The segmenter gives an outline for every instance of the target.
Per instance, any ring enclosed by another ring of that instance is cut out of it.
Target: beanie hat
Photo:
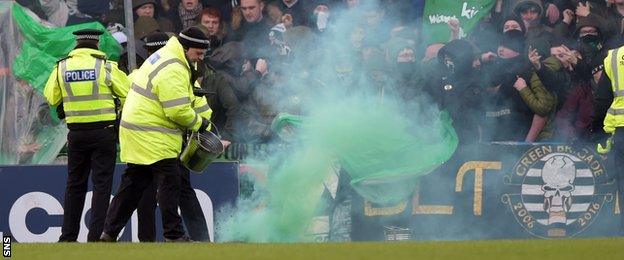
[[[154,0],[133,0],[132,2],[132,6],[133,10],[134,10],[146,4],[150,3],[154,4],[155,7],[156,5],[156,1]]]
[[[505,23],[509,21],[513,21],[517,22],[520,26],[521,30],[526,33],[526,28],[524,23],[521,18],[518,17],[514,15],[510,16],[508,16],[508,17],[504,19],[500,25],[500,29],[499,32],[503,32]]]
[[[211,46],[207,36],[196,26],[192,26],[185,29],[178,34],[178,38],[183,47],[188,48],[192,48],[207,49]]]
[[[524,33],[516,30],[512,30],[503,34],[501,41],[499,45],[515,51],[521,54],[525,52],[525,40]]]

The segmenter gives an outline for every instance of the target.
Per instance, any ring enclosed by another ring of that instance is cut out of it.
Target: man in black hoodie
[[[473,143],[479,141],[479,119],[481,108],[481,94],[477,68],[480,66],[478,55],[473,45],[464,40],[454,40],[445,45],[438,53],[438,63],[433,65],[440,74],[432,75],[426,84],[424,89],[440,107],[440,109],[448,111],[453,121],[453,125],[458,135],[460,143]]]

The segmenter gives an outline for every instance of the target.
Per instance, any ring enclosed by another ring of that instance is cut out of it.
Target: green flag
[[[453,18],[460,20],[460,34],[467,34],[483,17],[487,15],[495,4],[496,0],[467,0],[463,1],[451,0],[426,0],[423,21],[423,32],[426,37],[425,44],[440,43],[445,43],[449,41],[451,33],[450,29],[446,22]]]
[[[45,164],[53,162],[66,142],[67,128],[64,124],[60,124],[53,112],[47,104],[42,94],[46,82],[56,62],[67,55],[76,45],[73,31],[86,28],[99,29],[105,31],[100,40],[100,49],[106,53],[109,59],[118,60],[121,47],[100,23],[88,23],[60,28],[52,28],[42,25],[31,11],[13,2],[0,0],[0,49],[0,97],[0,164]]]
[[[13,17],[24,37],[24,41],[18,56],[14,60],[12,71],[16,77],[29,83],[37,90],[42,93],[45,84],[56,62],[67,55],[76,46],[76,41],[72,32],[82,29],[98,29],[105,32],[100,38],[100,50],[106,53],[108,58],[114,60],[118,60],[122,48],[111,35],[100,23],[96,22],[87,23],[58,28],[49,28],[45,27],[34,20],[23,10],[24,8],[17,4],[13,4]]]

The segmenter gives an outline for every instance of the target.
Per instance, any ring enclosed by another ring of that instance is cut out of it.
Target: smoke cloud
[[[390,39],[390,32],[398,22],[392,21],[392,13],[386,13],[373,1],[365,1],[361,9],[332,13],[327,31],[310,42],[292,47],[292,57],[286,60],[270,59],[275,74],[272,79],[276,81],[264,90],[261,85],[256,91],[280,91],[272,103],[272,110],[299,115],[302,119],[302,124],[291,126],[295,135],[293,140],[278,140],[273,143],[267,158],[256,158],[255,161],[269,164],[266,181],[255,180],[253,193],[230,208],[222,210],[217,217],[217,240],[223,241],[268,242],[293,242],[310,241],[306,234],[319,215],[332,215],[322,210],[331,208],[332,199],[327,199],[329,193],[335,199],[335,182],[339,179],[358,193],[369,201],[382,204],[393,204],[409,197],[418,183],[419,177],[428,173],[449,159],[457,145],[457,137],[447,114],[442,112],[418,89],[422,86],[407,85],[396,69],[396,55],[379,46]],[[408,98],[403,93],[416,93]],[[414,68],[417,63],[408,63]]]

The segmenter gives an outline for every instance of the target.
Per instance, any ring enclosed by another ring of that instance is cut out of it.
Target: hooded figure
[[[441,110],[447,110],[453,120],[453,124],[459,138],[459,142],[464,144],[478,142],[479,140],[479,125],[481,112],[481,95],[480,84],[478,78],[479,73],[475,65],[477,64],[478,58],[477,52],[474,46],[465,40],[454,40],[445,45],[438,53],[438,57],[437,62],[430,64],[435,68],[422,68],[432,72],[425,85],[425,90],[439,106]]]
[[[602,64],[608,50],[604,46],[604,31],[599,21],[590,16],[580,18],[579,17],[574,35],[577,40],[578,38],[579,46],[579,50],[583,58],[584,62],[592,68],[594,68]]]
[[[486,141],[525,141],[531,128],[534,114],[544,118],[549,121],[537,131],[537,140],[544,140],[551,136],[551,127],[557,102],[555,96],[549,91],[544,86],[527,59],[526,49],[523,43],[524,36],[521,31],[511,30],[503,34],[498,50],[500,59],[490,64],[486,64],[483,69],[491,73],[486,79],[486,85],[490,89],[486,92],[488,104],[485,115],[487,126],[483,129],[490,130],[490,133],[486,133]],[[517,84],[522,79],[527,84],[521,88],[516,88]],[[553,66],[553,64],[546,63],[542,66]]]
[[[396,86],[400,97],[407,101],[412,99],[420,93],[422,86],[419,80],[423,78],[420,75],[419,64],[416,59],[415,45],[413,41],[405,39],[401,37],[395,37],[386,43],[386,59],[392,69],[393,76],[396,80]]]
[[[514,29],[519,30],[526,34],[527,30],[525,24],[522,19],[514,15],[512,15],[502,20],[501,25],[500,23],[499,33],[503,33],[509,30],[510,30]],[[518,27],[517,25],[516,27],[514,23],[507,23],[511,21],[517,23]]]
[[[547,57],[550,53],[550,48],[554,40],[554,36],[550,32],[546,31],[541,21],[545,13],[541,1],[537,0],[519,0],[513,8],[513,11],[515,15],[521,18],[526,28],[525,35],[526,33],[526,47],[534,47],[542,57]]]

